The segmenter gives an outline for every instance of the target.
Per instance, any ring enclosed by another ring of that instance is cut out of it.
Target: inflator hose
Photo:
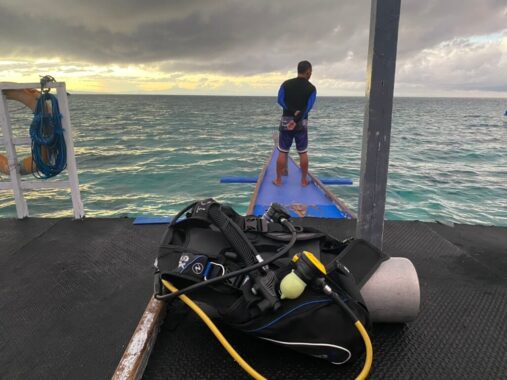
[[[251,376],[256,380],[266,380],[266,378],[264,377],[248,364],[231,345],[204,311],[187,296],[181,293],[178,297],[199,316],[211,331],[234,360]],[[340,304],[343,308],[351,317],[355,321],[354,325],[364,340],[366,351],[366,359],[362,370],[355,380],[364,380],[367,378],[371,368],[373,357],[373,353],[371,341],[365,328],[348,306],[338,297],[331,296],[335,301]],[[181,292],[175,287],[169,281],[162,279],[163,285],[173,294]]]
[[[367,332],[362,323],[358,319],[354,324],[356,328],[361,335],[365,344],[366,356],[365,363],[361,372],[356,378],[356,380],[365,380],[368,376],[369,372],[370,372],[373,360],[373,350],[371,341]]]
[[[373,358],[373,349],[371,341],[367,332],[362,323],[355,314],[350,308],[340,297],[336,292],[332,291],[324,291],[324,293],[329,295],[349,316],[354,322],[354,325],[360,334],[364,342],[365,346],[366,356],[364,365],[362,370],[355,380],[362,380],[366,379],[371,369]]]
[[[257,380],[266,380],[266,378],[264,377],[249,365],[237,352],[230,344],[223,335],[213,322],[201,308],[189,298],[185,295],[180,295],[179,298],[200,317],[207,326],[235,361],[253,378]],[[162,280],[163,285],[170,291],[173,293],[178,292],[178,289],[174,287],[171,283],[165,280]]]

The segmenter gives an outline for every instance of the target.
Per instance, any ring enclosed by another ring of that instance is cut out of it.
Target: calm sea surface
[[[146,215],[159,216],[173,214],[194,199],[209,197],[231,204],[240,212],[246,211],[253,186],[247,184],[221,185],[218,178],[225,175],[256,176],[271,151],[271,135],[281,113],[273,97],[222,97],[73,95],[69,98],[82,197],[87,217],[112,217]],[[394,106],[386,215],[390,220],[436,220],[475,224],[507,225],[507,126],[502,123],[502,115],[507,107],[506,99],[396,98]],[[330,188],[353,209],[357,208],[358,186],[364,107],[364,98],[318,98],[310,119],[310,168],[316,175],[324,177],[351,177],[354,182],[354,186],[335,186]],[[68,191],[45,190],[27,193],[30,215],[40,217],[72,216]],[[32,115],[18,103],[8,102],[17,136],[26,136]],[[15,205],[11,192],[0,191],[0,217],[15,217]]]

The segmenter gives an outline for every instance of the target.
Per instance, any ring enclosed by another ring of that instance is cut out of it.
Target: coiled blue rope
[[[63,129],[61,121],[62,117],[56,97],[48,92],[43,92],[38,99],[32,122],[30,126],[30,134],[32,141],[32,157],[36,167],[33,173],[35,177],[45,179],[53,177],[57,175],[66,168],[67,163],[66,158],[66,146],[63,134]],[[51,105],[48,105],[48,100]]]

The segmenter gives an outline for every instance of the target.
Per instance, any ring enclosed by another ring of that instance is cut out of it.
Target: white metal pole
[[[66,145],[67,161],[67,168],[71,192],[71,195],[75,219],[82,219],[85,215],[81,198],[79,186],[79,181],[77,173],[77,168],[74,149],[69,107],[65,83],[63,82],[57,84],[57,97],[62,117],[62,121],[63,133]]]
[[[6,149],[10,172],[10,181],[15,199],[17,216],[20,220],[29,216],[27,204],[23,194],[17,158],[15,147],[13,141],[10,119],[8,112],[6,97],[1,92],[0,111],[0,122],[2,130],[4,142]]]

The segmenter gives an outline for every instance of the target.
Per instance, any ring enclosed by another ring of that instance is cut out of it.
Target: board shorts
[[[282,117],[280,124],[279,131],[279,135],[278,150],[281,152],[288,153],[292,145],[293,141],[295,141],[298,154],[303,154],[307,152],[308,146],[308,136],[307,119],[302,120],[297,124],[296,128],[292,130],[288,130],[286,127],[289,121],[292,120],[292,117]]]

